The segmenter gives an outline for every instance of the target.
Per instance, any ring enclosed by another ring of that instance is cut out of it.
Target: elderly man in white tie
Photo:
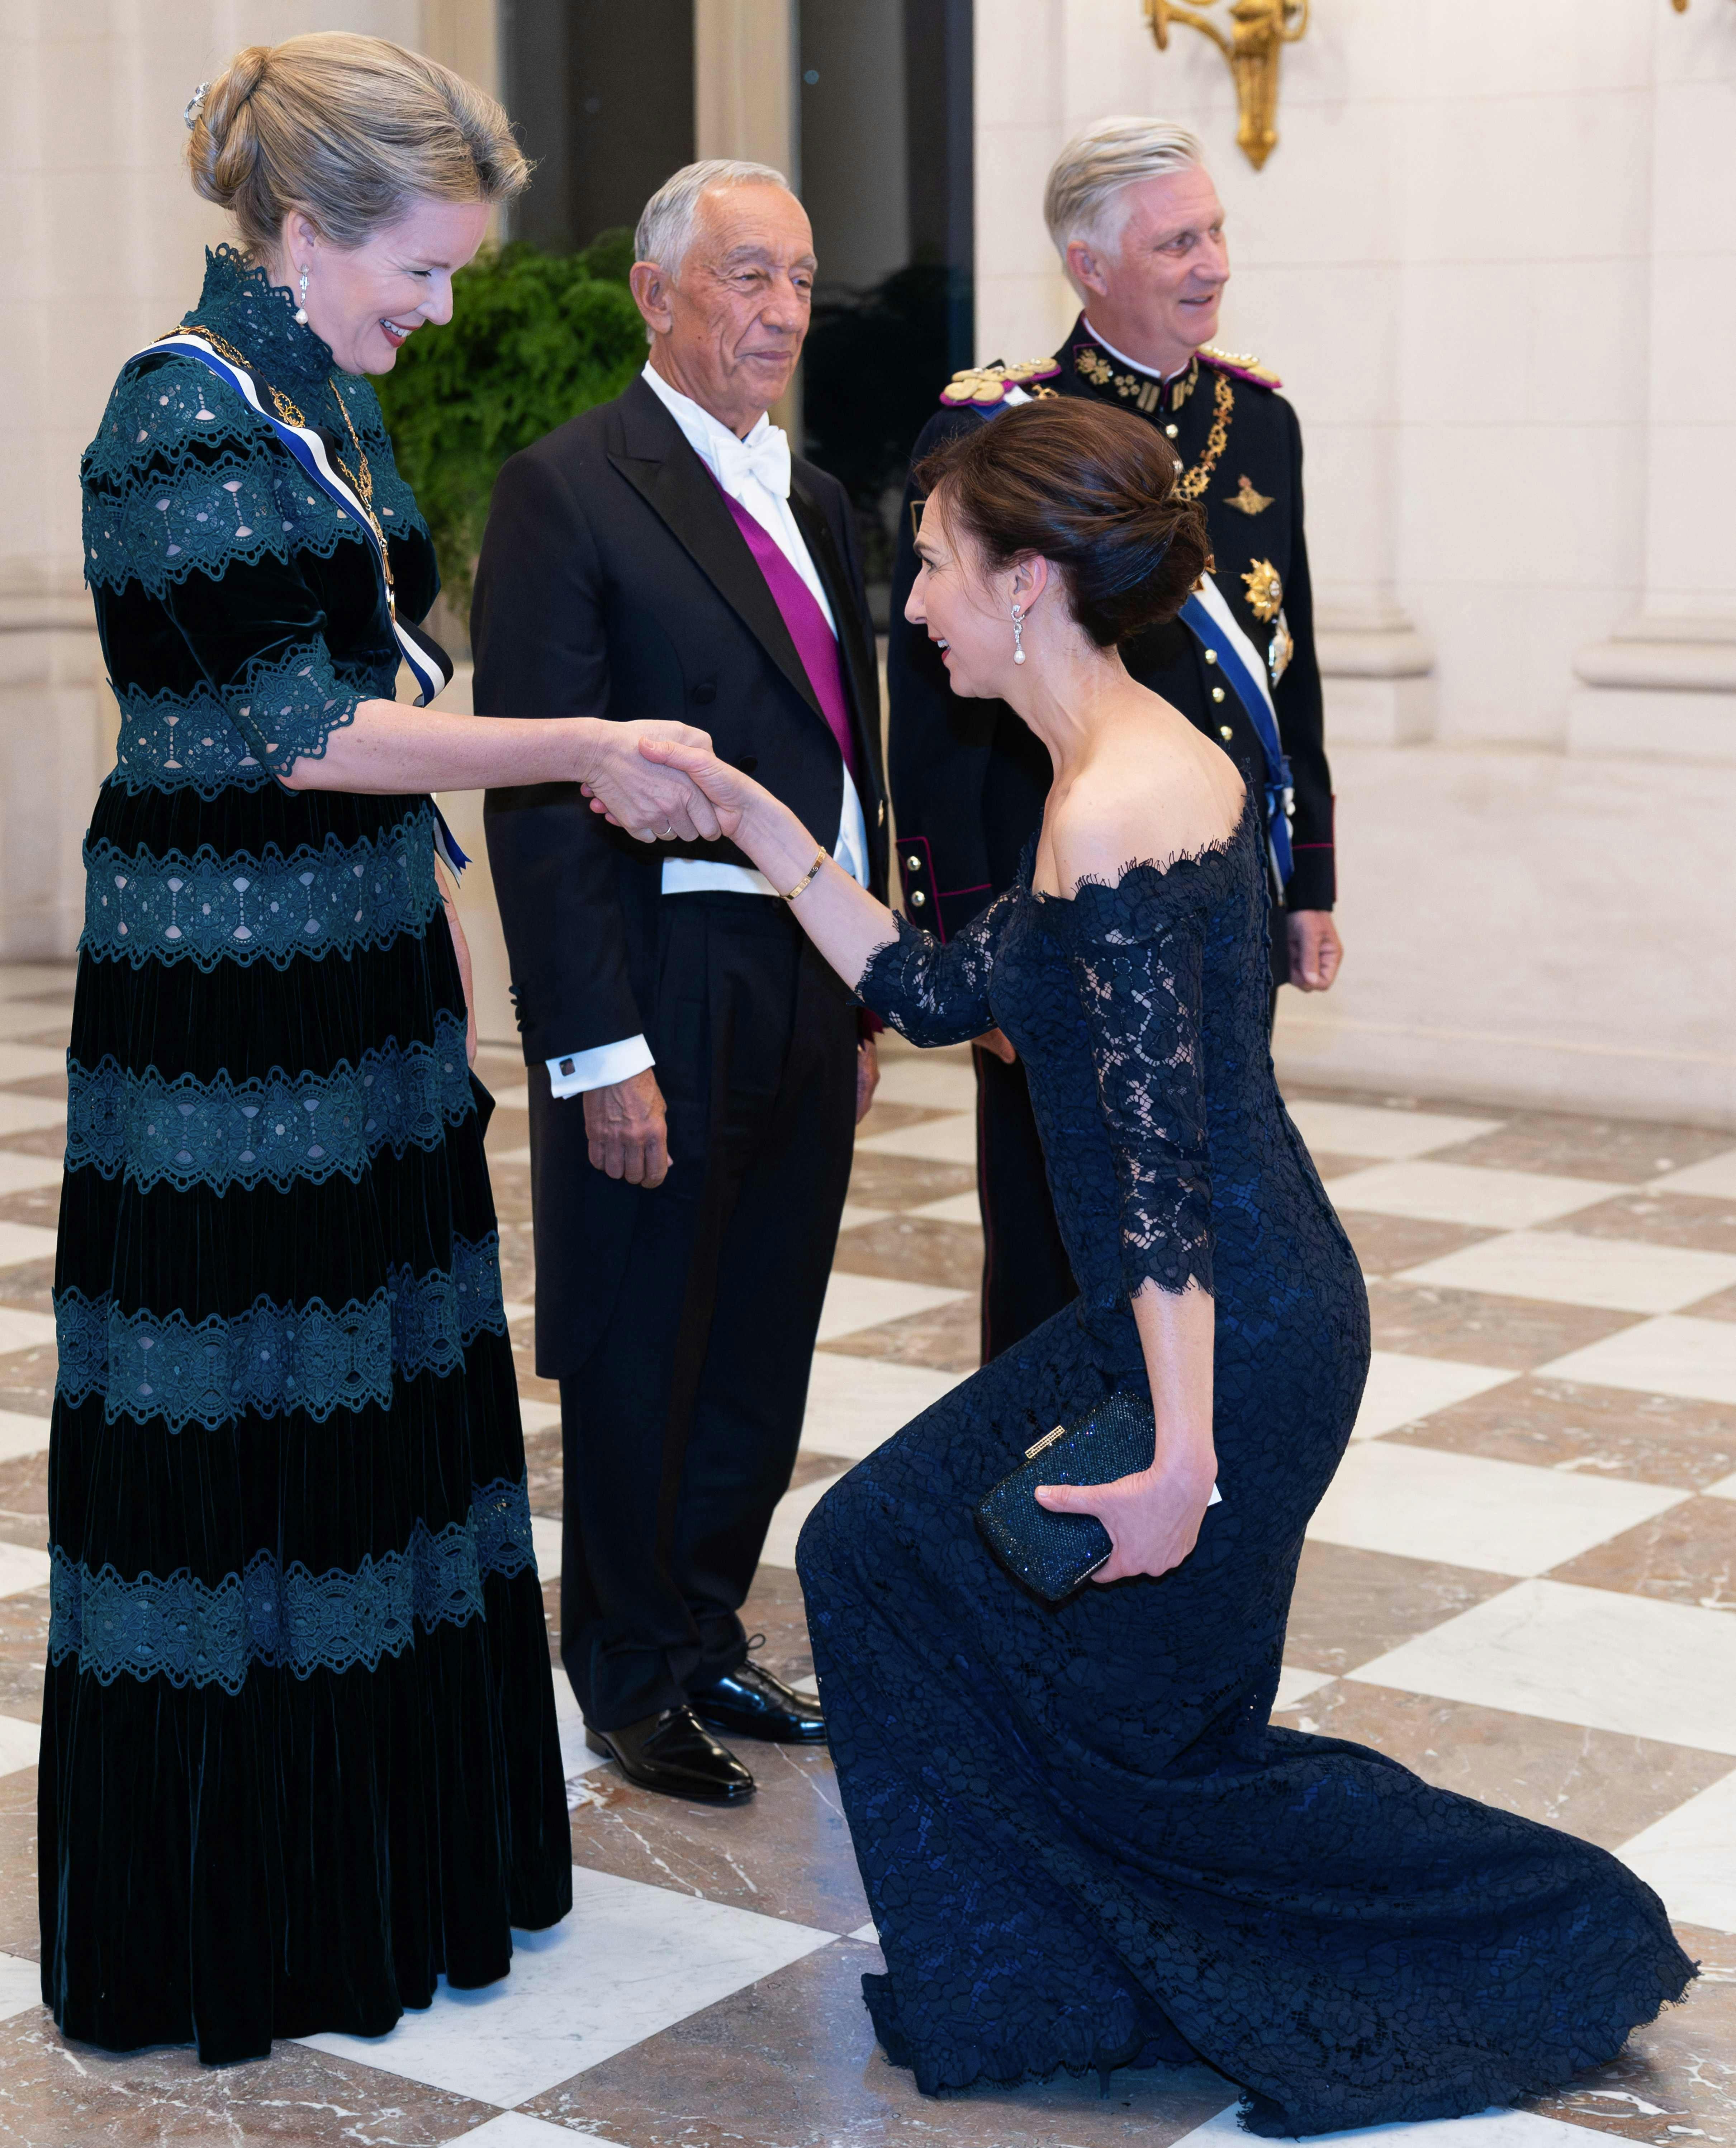
[[[559,1382],[565,1473],[560,1649],[592,1744],[643,1789],[727,1804],[752,1795],[753,1776],[719,1736],[814,1744],[825,1734],[819,1706],[751,1659],[740,1611],[800,1441],[808,1373],[859,1120],[876,1080],[870,1024],[792,922],[781,896],[731,847],[610,826],[568,785],[489,793],[486,826],[529,1081],[539,1374]],[[798,459],[766,413],[789,384],[807,329],[815,264],[809,221],[781,174],[759,164],[708,161],[677,172],[645,207],[631,280],[651,345],[648,364],[619,399],[578,417],[507,463],[496,483],[471,616],[478,705],[519,716],[681,717],[820,829],[836,830],[834,856],[877,892],[885,884],[886,826],[874,645],[849,500],[835,480]]]

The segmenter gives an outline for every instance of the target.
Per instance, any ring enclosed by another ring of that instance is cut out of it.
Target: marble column
[[[1572,754],[1639,755],[1654,759],[1736,761],[1736,581],[1728,537],[1730,502],[1736,494],[1736,407],[1731,403],[1728,355],[1736,329],[1736,241],[1731,235],[1727,205],[1736,193],[1736,23],[1726,8],[1660,16],[1652,27],[1653,74],[1649,92],[1650,281],[1644,399],[1645,447],[1639,586],[1610,633],[1578,651],[1568,715],[1568,748]]]

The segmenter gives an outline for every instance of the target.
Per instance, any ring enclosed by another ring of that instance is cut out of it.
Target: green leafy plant
[[[436,545],[447,603],[459,610],[466,605],[494,480],[504,460],[575,414],[620,394],[645,361],[644,325],[625,281],[632,258],[631,233],[610,230],[579,253],[555,256],[521,241],[485,252],[454,279],[454,318],[444,330],[414,339],[377,386],[398,465],[415,494]]]

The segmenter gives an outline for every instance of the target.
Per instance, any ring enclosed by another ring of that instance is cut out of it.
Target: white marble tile
[[[1311,1151],[1396,1160],[1409,1159],[1498,1130],[1503,1122],[1498,1118],[1476,1118],[1427,1111],[1392,1110],[1315,1099],[1287,1102],[1287,1110]]]
[[[960,1291],[890,1278],[858,1276],[835,1271],[830,1278],[816,1338],[822,1344],[860,1330],[951,1303],[968,1294]]]
[[[878,1945],[880,1937],[876,1925],[871,1920],[846,1935],[849,1939],[864,1943]]]
[[[539,1581],[545,1582],[559,1578],[562,1570],[562,1525],[559,1519],[534,1514],[531,1518],[533,1545]]]
[[[558,1404],[527,1398],[521,1395],[519,1400],[521,1423],[526,1433],[559,1428],[560,1411]]]
[[[39,1963],[10,1955],[0,1954],[0,2020],[12,2019],[33,2007],[42,2005],[42,1973]]]
[[[497,1153],[489,1152],[489,1161],[491,1167],[501,1165],[518,1165],[529,1166],[532,1159],[529,1144]]]
[[[1309,1525],[1310,1538],[1349,1547],[1518,1576],[1538,1575],[1680,1503],[1688,1495],[1673,1488],[1544,1469],[1516,1463],[1407,1445],[1372,1441],[1350,1449]]]
[[[22,1082],[48,1075],[65,1073],[67,1062],[65,1049],[0,1041],[0,1084]]]
[[[51,1418],[0,1409],[0,1461],[12,1460],[28,1454],[46,1452],[49,1444]]]
[[[805,1450],[860,1459],[957,1385],[963,1376],[921,1366],[819,1352],[813,1360],[801,1443]]]
[[[0,1306],[0,1355],[55,1342],[56,1332],[53,1315]]]
[[[918,1056],[882,1056],[876,1101],[950,1112],[973,1112],[976,1108],[977,1091],[974,1068],[967,1062]]]
[[[0,1138],[55,1127],[64,1122],[67,1110],[63,1101],[13,1092],[0,1092]]]
[[[1513,1230],[1551,1221],[1632,1189],[1628,1185],[1530,1172],[1417,1160],[1387,1163],[1327,1181],[1326,1190],[1339,1210],[1362,1210],[1386,1215]]]
[[[1543,1579],[1528,1579],[1347,1674],[1354,1680],[1721,1753],[1736,1754],[1736,1617],[1700,1608]]]
[[[1310,1669],[1283,1664],[1272,1705],[1275,1711],[1288,1709],[1332,1681],[1333,1674],[1322,1674]]]
[[[805,1677],[790,1681],[791,1689],[816,1699],[819,1696],[819,1684],[817,1675],[810,1674]]]
[[[447,2148],[572,2148],[576,2138],[591,2148],[620,2148],[620,2145],[590,2131],[577,2136],[571,2129],[512,2110],[468,2132],[450,2137]]]
[[[788,1568],[795,1568],[797,1538],[810,1513],[828,1490],[848,1472],[840,1470],[832,1474],[815,1479],[785,1493],[776,1506],[760,1556],[760,1564]]]
[[[1736,1500],[1736,1472],[1706,1488],[1709,1495]]]
[[[1513,1372],[1469,1363],[1376,1350],[1372,1353],[1368,1377],[1352,1438],[1359,1440],[1376,1438],[1446,1408],[1507,1383],[1518,1377]]]
[[[1660,1314],[1673,1312],[1736,1283],[1736,1255],[1625,1241],[1578,1237],[1567,1232],[1511,1232],[1402,1272],[1396,1279],[1640,1313]]]
[[[0,1149],[0,1197],[58,1186],[63,1173],[63,1159],[59,1157],[41,1157],[22,1152]]]
[[[1537,2114],[1493,2106],[1480,2114],[1462,2119],[1380,2125],[1310,2136],[1316,2142],[1387,2140],[1393,2148],[1594,2148],[1589,2130]],[[1241,2148],[1248,2137],[1238,2125],[1236,2106],[1232,2106],[1180,2137],[1172,2148]]]
[[[895,1212],[846,1202],[841,1213],[840,1222],[840,1233],[880,1222]]]
[[[1653,1319],[1621,1331],[1538,1368],[1534,1377],[1565,1379],[1736,1405],[1736,1322],[1674,1316]]]
[[[857,1148],[864,1152],[901,1156],[922,1160],[974,1166],[976,1159],[976,1132],[974,1114],[957,1112],[863,1138],[857,1142]]]
[[[40,1006],[24,1002],[0,1002],[0,1038],[9,1040],[54,1032],[69,1035],[71,1008]]]
[[[47,1550],[0,1541],[0,1598],[18,1595],[46,1585],[51,1578],[51,1561]]]
[[[574,1868],[574,1910],[561,1924],[544,1933],[516,1933],[510,1975],[482,1990],[454,1991],[443,1979],[432,2006],[405,2016],[389,2035],[373,2040],[328,2033],[305,2040],[316,2049],[455,2093],[507,2107],[523,2102],[833,1941],[834,1934],[581,1867]]]
[[[1659,1895],[1674,1922],[1736,1933],[1736,1772],[1710,1785],[1619,1847],[1617,1854]]]
[[[534,1318],[534,1303],[521,1301],[503,1300],[503,1312],[509,1322]]]
[[[931,1202],[906,1212],[926,1219],[948,1223],[981,1227],[981,1212],[978,1194],[972,1191]]]
[[[0,1776],[37,1765],[40,1750],[41,1729],[40,1724],[8,1715],[0,1715]]]
[[[1724,1199],[1736,1199],[1736,1149],[1733,1149],[1650,1181],[1648,1192],[1672,1192]]]
[[[58,1233],[54,1229],[0,1219],[0,1268],[53,1257],[58,1244]]]

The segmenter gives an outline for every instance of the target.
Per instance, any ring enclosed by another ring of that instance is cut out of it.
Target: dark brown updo
[[[1017,407],[976,426],[926,459],[915,473],[916,486],[928,499],[943,492],[942,512],[979,546],[990,568],[1001,570],[1024,556],[1041,555],[1060,570],[1076,622],[1098,646],[1111,647],[1173,617],[1208,564],[1209,543],[1200,509],[1177,496],[1178,457],[1156,427],[1134,414],[1086,399],[1048,396]]]

